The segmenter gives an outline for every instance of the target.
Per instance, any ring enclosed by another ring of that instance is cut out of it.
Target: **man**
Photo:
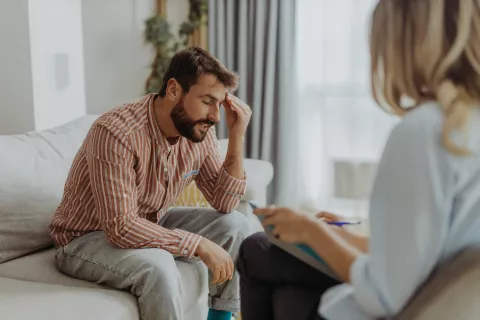
[[[182,319],[181,282],[174,258],[191,259],[198,256],[210,270],[209,307],[209,319],[231,319],[231,312],[239,310],[239,286],[232,259],[236,260],[240,244],[248,234],[248,225],[243,215],[234,211],[247,187],[243,167],[243,147],[245,131],[251,116],[251,108],[230,93],[236,89],[238,78],[205,50],[194,47],[179,52],[174,56],[166,73],[160,93],[148,95],[133,103],[124,105],[101,116],[93,125],[73,162],[65,187],[63,199],[55,213],[51,225],[51,233],[57,247],[56,258],[58,267],[62,272],[75,277],[128,290],[138,297],[140,316],[144,319]],[[214,209],[170,208],[184,187],[194,180]],[[219,121],[219,109],[224,106],[229,134],[229,143],[225,162],[221,163],[213,125]]]

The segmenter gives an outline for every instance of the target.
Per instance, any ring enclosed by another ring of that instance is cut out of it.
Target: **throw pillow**
[[[208,208],[211,207],[210,205],[200,190],[197,186],[195,182],[192,182],[184,189],[177,200],[173,206],[178,207],[204,207]]]

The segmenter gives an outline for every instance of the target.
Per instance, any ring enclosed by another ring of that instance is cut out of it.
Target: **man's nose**
[[[208,118],[216,123],[220,121],[220,111],[219,106],[217,103],[215,106],[211,108],[210,113],[208,117]]]

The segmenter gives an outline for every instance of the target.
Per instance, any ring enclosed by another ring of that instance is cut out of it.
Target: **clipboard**
[[[309,246],[305,244],[296,244],[288,243],[277,238],[272,232],[273,226],[264,226],[265,233],[269,242],[293,256],[307,264],[332,278],[340,281],[340,279],[319,255]],[[251,207],[254,209],[258,209],[256,205],[250,202],[249,202]],[[258,219],[262,222],[264,217],[258,215]]]

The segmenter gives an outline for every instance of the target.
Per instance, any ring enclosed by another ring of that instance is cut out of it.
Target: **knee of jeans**
[[[172,294],[176,291],[180,292],[182,287],[181,280],[178,268],[177,268],[174,260],[172,256],[172,261],[158,261],[154,263],[145,263],[142,265],[138,266],[139,272],[144,275],[141,277],[142,281],[142,285],[144,289],[153,290],[162,290],[162,292],[171,292]]]
[[[258,232],[246,238],[243,242],[240,248],[239,257],[237,263],[237,268],[240,274],[246,275],[248,268],[249,264],[258,262],[258,259],[255,257],[260,257],[265,254],[264,244],[267,240],[264,232]]]
[[[237,211],[233,211],[233,212],[223,215],[219,222],[222,229],[226,230],[226,234],[229,234],[235,237],[239,241],[243,241],[250,233],[250,226],[247,219],[245,215]]]

